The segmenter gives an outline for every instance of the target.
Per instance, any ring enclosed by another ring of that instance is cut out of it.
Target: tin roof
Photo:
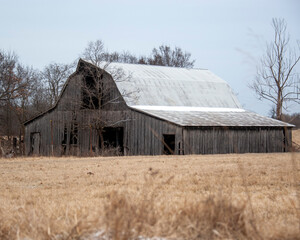
[[[155,109],[144,109],[138,106],[134,106],[133,108],[140,111],[144,112],[152,116],[160,118],[170,122],[173,122],[181,126],[191,126],[195,127],[200,126],[208,126],[247,127],[280,127],[284,126],[289,127],[294,126],[286,123],[270,118],[262,116],[258,114],[240,109],[214,109],[204,110],[198,109],[187,111],[184,109],[180,110],[162,109],[163,110]]]
[[[236,97],[227,83],[223,80],[209,71],[201,69],[191,69],[146,65],[117,63],[110,63],[105,71],[112,72],[117,68],[121,68],[126,75],[130,76],[129,81],[115,81],[121,93],[126,92],[132,92],[133,94],[129,97],[124,97],[125,100],[128,106],[138,105],[159,106],[195,107],[234,108],[242,108]]]
[[[237,126],[242,127],[246,126],[265,127],[269,126],[276,127],[294,127],[292,125],[251,112],[244,110],[228,84],[223,80],[208,70],[198,69],[191,69],[168,67],[118,63],[110,63],[105,70],[112,73],[115,69],[121,68],[127,76],[130,76],[129,81],[116,81],[116,84],[121,94],[128,92],[132,93],[131,97],[124,96],[127,105],[133,109],[137,110],[158,118],[183,126]]]

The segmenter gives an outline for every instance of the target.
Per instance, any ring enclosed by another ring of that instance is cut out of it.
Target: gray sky
[[[139,0],[8,0],[0,0],[0,49],[7,51],[13,51],[19,56],[21,63],[40,69],[51,62],[70,63],[80,55],[89,41],[103,40],[108,51],[120,51],[127,50],[137,55],[149,55],[153,47],[157,47],[161,44],[167,44],[173,47],[178,46],[192,54],[192,58],[196,60],[195,67],[208,69],[222,78],[230,84],[245,109],[268,115],[271,107],[269,103],[256,100],[254,94],[247,86],[255,74],[255,66],[264,50],[266,41],[272,41],[273,35],[271,24],[272,18],[284,18],[287,23],[292,45],[296,47],[296,39],[300,40],[300,0],[212,0],[208,1],[196,0],[151,0],[145,1]],[[300,112],[300,105],[292,104],[291,112]],[[300,73],[300,65],[296,69]]]

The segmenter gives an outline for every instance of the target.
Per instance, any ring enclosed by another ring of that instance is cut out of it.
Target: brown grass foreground
[[[295,144],[295,148],[300,150],[300,129],[296,129],[298,130],[293,130],[292,135],[293,141],[294,146]]]
[[[286,154],[260,154],[189,156],[178,156],[103,158],[46,158],[0,159],[0,239],[94,239],[91,234],[103,229],[113,239],[135,239],[139,236],[156,236],[177,239],[300,239],[299,191],[300,173],[300,153],[288,153]],[[96,239],[110,239],[106,237]]]

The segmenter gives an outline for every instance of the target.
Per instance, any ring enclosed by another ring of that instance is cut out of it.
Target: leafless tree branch
[[[260,66],[257,67],[257,73],[256,77],[250,86],[257,95],[259,99],[266,99],[276,105],[276,115],[277,119],[281,119],[282,114],[282,110],[289,101],[299,102],[300,96],[299,86],[300,86],[299,76],[295,71],[295,67],[298,63],[300,59],[299,51],[291,50],[289,46],[289,42],[290,38],[286,31],[287,29],[287,23],[282,19],[272,19],[272,26],[274,30],[274,38],[272,42],[267,45],[265,54],[261,60]],[[298,41],[298,50],[300,49],[300,45]]]

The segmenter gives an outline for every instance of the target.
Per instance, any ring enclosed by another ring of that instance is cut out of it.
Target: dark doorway
[[[61,155],[65,155],[66,154],[67,144],[68,131],[66,123],[64,126],[63,139],[61,144],[62,146],[60,147],[62,147],[61,151]]]
[[[115,128],[111,127],[106,127],[105,129],[104,127],[102,134],[103,134],[104,146],[106,148],[119,148],[120,153],[123,155],[124,152],[123,139],[124,132],[123,127],[119,127]],[[101,139],[99,136],[99,148],[101,148]]]
[[[163,134],[163,143],[164,147],[163,150],[163,154],[168,155],[173,155],[175,152],[175,134]]]

